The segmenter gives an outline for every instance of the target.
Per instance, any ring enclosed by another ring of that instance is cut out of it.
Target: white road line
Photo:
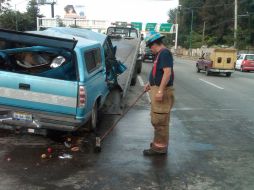
[[[214,84],[205,80],[199,78],[199,80],[206,83],[219,89],[223,90],[224,88]]]
[[[145,85],[143,80],[139,74],[138,76],[138,80],[141,86],[144,87]],[[151,100],[148,92],[146,92],[146,96],[149,102],[150,104],[151,102]]]
[[[138,78],[140,85],[144,87],[145,86],[144,82],[141,77],[142,76],[138,75]]]

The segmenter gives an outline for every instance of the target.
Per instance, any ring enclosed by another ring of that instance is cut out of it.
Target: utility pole
[[[18,31],[18,12],[16,8],[16,3],[15,5],[15,30]]]
[[[54,18],[54,6],[56,3],[54,0],[51,4],[51,17]]]
[[[204,45],[205,32],[206,26],[206,22],[204,21],[203,29],[202,38],[202,45]]]
[[[189,41],[189,46],[190,56],[192,53],[192,38],[193,24],[193,16],[194,12],[193,14],[193,9],[191,9],[191,27]]]
[[[178,11],[179,7],[181,7],[181,5],[178,5],[177,9],[176,10],[175,26],[176,31],[174,32],[176,32],[175,37],[175,51],[177,49],[178,43]]]
[[[236,48],[237,44],[237,24],[238,10],[238,2],[239,1],[235,0],[235,9],[234,14],[235,12],[234,26],[234,48]]]
[[[252,14],[248,13],[248,31],[249,35],[248,48],[248,52],[249,54],[251,43],[251,15]]]

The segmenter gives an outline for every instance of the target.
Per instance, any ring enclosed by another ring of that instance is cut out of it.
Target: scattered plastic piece
[[[72,146],[71,151],[76,152],[80,150],[80,148],[78,147],[73,147]]]
[[[72,159],[74,157],[72,155],[64,153],[64,154],[59,156],[60,159]]]
[[[67,148],[71,148],[72,144],[71,143],[72,139],[71,138],[67,138],[65,142],[64,143],[65,147]]]
[[[43,159],[47,158],[47,155],[46,154],[42,154],[41,157]]]
[[[12,160],[9,156],[6,160],[9,162]]]
[[[69,143],[65,141],[64,144],[66,148],[71,148],[71,143]]]
[[[48,153],[52,153],[52,148],[50,146],[47,150]]]

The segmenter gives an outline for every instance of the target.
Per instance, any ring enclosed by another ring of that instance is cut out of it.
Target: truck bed
[[[119,76],[118,77],[118,82],[121,87],[123,90],[123,99],[125,96],[131,81],[133,75],[135,71],[136,61],[138,54],[140,43],[140,39],[138,38],[130,39],[126,38],[122,38],[120,39],[112,39],[112,42],[114,46],[117,46],[116,57],[119,60],[123,63],[124,63],[127,68],[127,69],[124,73]]]

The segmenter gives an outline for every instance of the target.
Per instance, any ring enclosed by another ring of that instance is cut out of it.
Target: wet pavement
[[[72,138],[73,142],[68,144],[80,147],[80,151],[74,152],[63,144],[68,135],[53,136],[49,138],[29,135],[16,135],[0,131],[0,190],[8,190],[19,189],[23,190],[66,189],[112,190],[117,189],[152,190],[254,190],[254,152],[253,103],[250,101],[253,93],[250,78],[254,79],[254,75],[247,73],[247,79],[240,73],[235,73],[231,79],[216,76],[207,78],[201,74],[197,75],[191,62],[177,59],[175,69],[177,74],[175,82],[176,90],[176,103],[172,111],[171,120],[169,153],[167,157],[144,157],[141,152],[148,147],[153,135],[153,131],[150,122],[148,99],[145,94],[118,124],[114,130],[108,135],[102,143],[102,153],[94,153],[92,143],[93,135],[86,133],[78,134]],[[108,130],[120,116],[101,115],[99,134],[101,134]],[[130,88],[127,97],[126,104],[130,105],[141,92],[143,87],[139,85]],[[216,89],[200,82],[199,78],[224,86],[224,90]],[[145,81],[147,75],[152,63],[145,63],[140,77]],[[48,147],[52,148],[51,158],[42,159],[40,155],[45,154],[49,157]],[[59,159],[65,153],[71,155],[71,159]],[[238,87],[246,93],[242,95],[239,91]],[[244,80],[246,89],[240,84]],[[239,87],[235,84],[240,83]]]

